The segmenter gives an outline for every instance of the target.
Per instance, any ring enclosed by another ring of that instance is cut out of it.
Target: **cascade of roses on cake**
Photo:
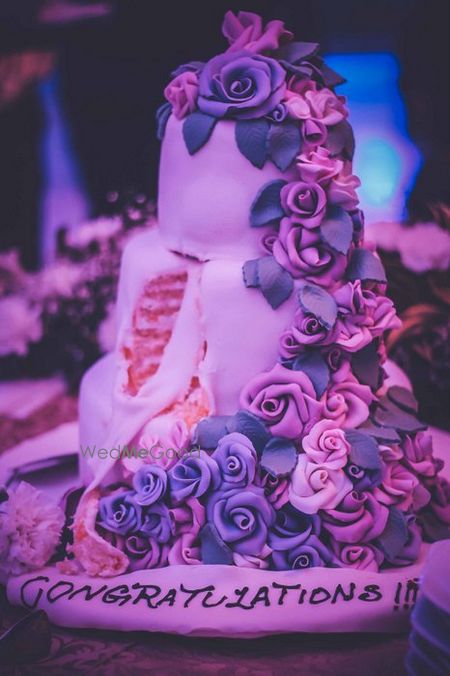
[[[352,459],[352,431],[364,428],[382,393],[382,378],[374,387],[360,381],[355,373],[354,355],[372,344],[380,366],[385,359],[382,335],[399,324],[382,282],[347,278],[348,265],[353,251],[362,247],[362,218],[356,193],[359,181],[352,173],[351,161],[344,152],[334,153],[332,139],[348,114],[344,98],[325,85],[314,59],[291,68],[272,54],[293,39],[280,20],[263,26],[261,18],[251,13],[227,14],[222,28],[230,46],[227,51],[204,64],[194,62],[180,68],[164,92],[173,115],[181,120],[196,111],[218,119],[246,120],[267,119],[272,125],[295,121],[302,135],[301,151],[292,163],[297,177],[284,184],[279,193],[284,216],[261,241],[261,255],[268,254],[300,285],[307,282],[327,292],[336,307],[336,320],[330,326],[312,310],[299,304],[289,328],[280,336],[278,363],[246,384],[239,403],[249,430],[227,431],[209,448],[202,448],[179,459],[155,461],[144,465],[134,474],[131,485],[105,494],[100,500],[97,524],[100,533],[128,556],[130,570],[176,564],[222,563],[279,570],[317,566],[337,566],[378,571],[382,565],[407,565],[417,558],[423,535],[421,515],[426,513],[449,523],[448,484],[438,476],[439,464],[432,456],[431,439],[427,431],[401,431],[395,444],[369,437],[376,446],[377,461],[364,467]],[[344,253],[323,238],[320,227],[331,207],[346,211],[352,223],[352,241]],[[317,353],[328,369],[329,380],[320,393],[310,372],[293,364]],[[179,447],[193,443],[192,432],[184,428]],[[401,544],[393,548],[386,545],[386,533]]]

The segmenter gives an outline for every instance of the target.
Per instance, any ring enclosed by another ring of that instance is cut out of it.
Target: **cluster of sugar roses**
[[[449,522],[448,486],[438,475],[439,463],[433,459],[430,436],[424,431],[401,433],[396,444],[376,441],[370,426],[360,430],[344,430],[331,419],[323,418],[307,377],[284,379],[278,366],[266,379],[252,383],[243,395],[243,402],[256,413],[243,409],[234,416],[204,418],[196,428],[195,450],[164,468],[159,463],[145,464],[133,475],[132,488],[119,487],[100,499],[97,527],[102,535],[127,555],[130,571],[179,564],[224,564],[281,570],[317,566],[352,567],[376,572],[381,565],[408,565],[418,557],[423,531],[432,536],[441,536],[442,522]],[[391,392],[390,404],[382,401],[384,416],[396,409],[400,426],[420,426],[407,408],[414,402],[401,388]],[[396,431],[392,428],[379,426],[377,435],[389,437]]]
[[[198,423],[189,442],[198,449],[169,467],[146,463],[133,477],[133,489],[119,489],[101,498],[97,528],[128,556],[131,569],[181,563],[226,564],[278,569],[341,566],[378,571],[381,565],[407,565],[417,558],[422,538],[442,537],[443,524],[450,523],[449,486],[439,475],[440,463],[432,457],[431,438],[416,417],[417,404],[407,389],[383,387],[383,333],[398,323],[393,305],[384,295],[386,278],[381,263],[373,251],[362,246],[363,226],[355,190],[359,182],[351,173],[353,140],[343,101],[330,88],[339,81],[317,55],[317,45],[294,42],[280,21],[263,26],[260,18],[250,13],[226,14],[224,28],[230,50],[205,64],[193,63],[181,68],[165,92],[169,102],[160,113],[161,131],[170,111],[183,120],[183,135],[191,154],[203,147],[219,118],[235,119],[236,141],[241,152],[258,168],[270,158],[286,175],[286,180],[278,179],[263,186],[251,207],[250,226],[264,228],[262,258],[245,262],[243,271],[245,286],[258,288],[275,310],[295,292],[299,302],[290,327],[280,337],[280,361],[272,369],[257,376],[241,392],[240,409],[234,416],[209,416]]]

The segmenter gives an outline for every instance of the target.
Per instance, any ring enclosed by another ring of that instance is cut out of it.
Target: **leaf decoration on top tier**
[[[352,127],[347,120],[343,120],[333,126],[329,127],[325,146],[332,156],[335,156],[343,153],[348,160],[352,160],[354,155],[355,145],[354,135]]]
[[[244,283],[247,288],[260,288],[262,293],[273,309],[277,309],[281,305],[291,296],[294,286],[293,279],[289,272],[282,267],[272,256],[266,256],[259,259],[251,260],[244,263],[243,270]]]
[[[286,171],[300,152],[301,148],[302,139],[299,125],[293,122],[288,122],[283,124],[274,124],[270,126],[268,142],[268,153],[276,166],[282,171]]]
[[[183,126],[183,137],[190,156],[194,154],[200,150],[210,137],[217,121],[217,118],[195,111],[186,117]]]
[[[352,253],[349,264],[346,271],[346,278],[351,281],[361,280],[362,281],[372,281],[384,283],[387,281],[385,272],[381,261],[369,250],[362,248],[355,248]]]
[[[353,236],[353,222],[348,212],[338,205],[330,205],[327,209],[325,217],[320,226],[320,231],[321,239],[339,253],[347,254],[351,245]]]
[[[270,124],[265,118],[253,120],[240,120],[236,122],[235,129],[235,137],[237,145],[241,153],[256,167],[261,169],[264,165],[267,158],[268,146],[268,139],[270,128]]]
[[[282,187],[288,182],[281,179],[277,179],[265,184],[258,193],[251,206],[250,213],[250,225],[253,227],[262,227],[278,221],[286,214],[282,208],[280,195]]]
[[[313,284],[305,284],[300,288],[298,296],[300,304],[304,311],[313,314],[322,325],[328,330],[332,329],[336,321],[337,315],[337,305],[335,299],[323,288]]]

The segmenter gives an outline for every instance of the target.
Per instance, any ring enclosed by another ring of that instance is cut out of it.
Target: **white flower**
[[[450,235],[436,224],[430,223],[418,223],[411,226],[406,226],[396,223],[378,223],[371,226],[369,235],[371,240],[375,241],[377,246],[387,251],[398,251],[402,262],[405,267],[413,272],[420,274],[432,270],[446,270],[450,264]]]
[[[0,504],[0,568],[7,573],[16,575],[45,566],[53,554],[58,544],[64,523],[64,514],[61,508],[48,499],[47,495],[25,482],[21,482],[14,491],[9,494],[8,500]]]
[[[51,266],[42,270],[37,276],[37,293],[41,298],[59,296],[68,297],[72,297],[76,285],[82,279],[83,273],[83,268],[79,266],[63,261],[59,261]]]
[[[30,305],[27,300],[19,296],[8,296],[0,300],[0,356],[3,356],[14,353],[20,355],[26,354],[30,342],[38,341],[42,335],[42,325],[40,317],[40,308]]]
[[[104,240],[114,236],[120,232],[122,226],[120,218],[116,217],[110,218],[102,217],[92,221],[88,222],[67,231],[66,236],[66,244],[73,247],[87,247],[91,242]]]

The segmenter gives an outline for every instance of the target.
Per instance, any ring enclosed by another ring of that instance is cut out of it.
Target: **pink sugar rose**
[[[360,179],[351,173],[351,163],[344,165],[341,171],[333,176],[329,184],[327,193],[330,203],[340,206],[345,210],[350,211],[354,209],[358,206],[359,200],[356,193],[356,189],[361,185]]]
[[[228,41],[230,45],[227,51],[230,52],[245,50],[255,53],[263,53],[275,50],[282,45],[287,43],[292,40],[293,36],[291,32],[284,28],[284,23],[279,20],[272,20],[263,26],[262,18],[258,15],[252,12],[240,11],[235,15],[232,11],[227,11],[222,25],[222,33]]]
[[[290,370],[277,363],[271,371],[261,373],[253,378],[243,390],[240,397],[241,406],[263,420],[274,436],[281,436],[291,439],[297,439],[308,433],[312,426],[319,420],[322,410],[322,405],[318,402],[314,388],[308,376],[304,372]]]
[[[164,91],[164,95],[168,102],[172,104],[174,116],[178,119],[182,119],[195,110],[198,94],[198,88],[199,88],[197,75],[195,72],[185,71],[174,78],[166,87]]]
[[[330,287],[344,275],[348,257],[335,251],[321,240],[318,229],[312,230],[294,223],[288,218],[282,218],[279,233],[272,246],[273,255],[279,264],[291,273],[294,278],[301,278],[315,283],[321,286]]]
[[[357,427],[367,420],[369,413],[369,406],[375,398],[369,386],[361,384],[350,372],[347,378],[339,382],[339,376],[337,381],[332,381],[332,386],[322,395],[323,411],[323,415],[334,422],[335,426],[345,429],[349,429]],[[333,374],[333,379],[337,375]]]
[[[334,470],[340,469],[346,465],[350,449],[350,445],[347,441],[343,430],[337,428],[332,420],[322,420],[314,425],[309,434],[305,436],[302,442],[303,449],[309,461],[321,465],[327,469]]]
[[[297,160],[297,168],[299,172],[301,180],[310,183],[328,184],[331,179],[338,175],[342,171],[344,164],[340,159],[331,157],[330,152],[321,146],[315,150],[300,154]]]
[[[334,509],[321,511],[322,525],[337,542],[352,543],[367,542],[376,538],[384,531],[389,513],[387,507],[381,504],[368,492],[351,491],[346,495],[341,503]]]
[[[326,205],[326,193],[320,185],[301,181],[297,181],[288,183],[282,187],[280,195],[282,206],[284,210],[290,217],[292,223],[297,224],[301,224],[306,228],[315,228],[320,225],[325,213]]]
[[[433,457],[433,446],[431,434],[426,431],[419,431],[415,436],[405,436],[402,445],[406,465],[415,473],[421,475],[428,477],[433,477],[436,473],[436,468]]]
[[[382,484],[373,489],[373,495],[380,503],[389,506],[394,506],[403,511],[407,511],[411,507],[416,511],[427,505],[430,499],[430,494],[420,482],[418,478],[398,461],[386,462]]]
[[[332,509],[337,506],[352,489],[352,483],[341,469],[332,470],[322,465],[310,462],[305,454],[300,454],[296,466],[291,475],[291,483],[289,491],[289,502],[297,509],[306,514],[315,514],[321,509]]]
[[[286,90],[284,102],[288,111],[288,113],[292,118],[297,119],[306,120],[310,118],[310,109],[308,103],[303,96],[301,96],[293,92],[294,91]]]
[[[348,112],[345,106],[345,98],[337,95],[327,88],[317,89],[317,85],[314,81],[302,80],[297,80],[292,77],[288,84],[288,90],[286,94],[286,104],[292,117],[299,119],[311,119],[322,123],[327,126],[332,126],[337,124],[348,116]]]
[[[192,565],[201,563],[201,556],[200,545],[198,537],[201,529],[205,523],[205,509],[196,498],[189,498],[181,506],[173,507],[170,511],[171,517],[175,527],[174,541],[168,554],[168,561],[170,565]]]
[[[233,552],[233,561],[234,565],[241,567],[264,570],[269,568],[270,563],[269,556],[271,555],[272,551],[268,545],[264,545],[262,552],[259,556],[253,555],[248,555],[241,554],[237,552]]]
[[[336,542],[332,540],[331,545],[339,565],[347,568],[351,568],[373,572],[378,572],[381,565],[383,563],[384,557],[381,551],[372,545],[366,544],[344,544]]]

